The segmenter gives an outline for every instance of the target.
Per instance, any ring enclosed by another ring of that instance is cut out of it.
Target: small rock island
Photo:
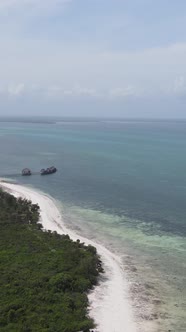
[[[52,174],[57,172],[57,168],[53,166],[50,167],[45,169],[44,168],[39,171],[41,172],[38,172],[32,173],[30,169],[28,168],[24,168],[22,171],[22,176],[29,176],[33,174],[47,175]]]

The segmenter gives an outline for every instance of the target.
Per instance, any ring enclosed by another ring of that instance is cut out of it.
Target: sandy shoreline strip
[[[60,234],[68,234],[71,238],[71,239],[76,241],[78,239],[88,245],[89,244],[97,248],[97,250],[101,258],[105,272],[104,277],[104,281],[99,284],[89,295],[89,299],[90,307],[89,314],[94,320],[97,325],[97,329],[94,331],[103,332],[137,332],[136,324],[135,324],[129,300],[128,287],[121,265],[120,258],[113,254],[103,246],[76,234],[75,232],[67,228],[63,221],[61,212],[54,199],[45,194],[34,189],[15,184],[2,181],[0,184],[3,189],[8,191],[17,197],[22,197],[31,200],[34,204],[37,203],[40,207],[41,222],[45,230],[55,231]]]

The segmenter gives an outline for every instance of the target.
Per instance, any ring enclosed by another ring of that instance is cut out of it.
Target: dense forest
[[[73,242],[68,235],[60,235],[55,232],[54,233],[42,231],[42,225],[38,223],[39,217],[39,206],[24,199],[16,198],[0,189],[0,225],[1,229],[0,236],[0,268],[1,272],[0,277],[0,332],[67,332],[88,331],[94,327],[94,323],[88,316],[87,305],[88,307],[87,293],[97,282],[99,274],[102,270],[101,263],[94,247],[90,246],[86,246],[79,241]]]

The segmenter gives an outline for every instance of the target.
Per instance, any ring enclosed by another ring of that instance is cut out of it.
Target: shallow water
[[[23,184],[28,184],[47,192],[62,202],[62,207],[65,219],[68,224],[90,238],[98,240],[110,249],[122,255],[123,261],[131,287],[131,291],[139,322],[146,321],[146,331],[167,331],[186,332],[186,296],[185,292],[186,286],[186,243],[185,239],[186,231],[185,211],[186,189],[186,122],[157,122],[121,121],[75,122],[57,123],[59,124],[25,123],[0,122],[0,136],[1,176],[8,176]],[[58,169],[58,173],[49,177],[33,176],[25,178],[18,175],[23,167],[29,167],[34,171],[54,164]]]

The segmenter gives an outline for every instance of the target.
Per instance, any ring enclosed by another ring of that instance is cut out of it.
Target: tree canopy
[[[70,239],[68,235],[60,235],[56,233],[42,231],[42,225],[38,223],[39,219],[39,206],[31,203],[30,201],[20,198],[16,198],[0,189],[0,224],[1,228],[0,239],[0,290],[1,294],[0,301],[0,331],[5,332],[67,332],[88,331],[94,327],[94,322],[88,316],[88,304],[87,293],[93,286],[97,284],[99,273],[103,271],[100,260],[95,248],[91,246],[86,246],[79,241],[75,242]]]

